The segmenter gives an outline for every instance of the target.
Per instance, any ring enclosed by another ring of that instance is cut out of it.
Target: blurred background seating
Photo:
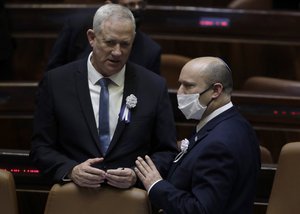
[[[63,185],[57,184],[52,187],[49,193],[45,209],[45,214],[56,214],[61,213],[84,214],[82,213],[95,214],[101,213],[108,214],[151,214],[151,207],[148,198],[147,192],[144,190],[136,188],[124,189],[117,189],[112,187],[106,186],[101,186],[101,188],[85,188],[79,187],[75,184],[72,181]]]
[[[18,205],[17,201],[16,190],[14,180],[14,178],[11,172],[10,172],[3,170],[0,169],[0,202],[1,200],[0,212],[4,214],[18,214]]]

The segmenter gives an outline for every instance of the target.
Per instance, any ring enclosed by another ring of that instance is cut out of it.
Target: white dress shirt
[[[211,120],[223,112],[227,110],[233,106],[232,102],[230,102],[225,105],[217,109],[210,114],[206,117],[201,120],[200,121],[196,128],[197,133],[202,127],[203,127]]]
[[[125,76],[125,65],[121,70],[121,71],[109,77],[112,82],[108,85],[109,95],[109,117],[110,135],[110,139],[112,139],[118,122],[121,106],[123,95]],[[98,82],[103,77],[94,67],[91,62],[91,57],[92,53],[90,53],[87,63],[88,73],[88,81],[93,109],[96,123],[98,129],[99,131],[99,112],[100,92],[101,88]]]

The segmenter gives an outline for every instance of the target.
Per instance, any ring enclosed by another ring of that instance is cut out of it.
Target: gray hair
[[[97,10],[94,16],[93,23],[93,29],[96,34],[101,32],[102,28],[101,27],[103,23],[104,22],[110,18],[113,17],[117,18],[121,20],[127,20],[131,22],[135,32],[136,27],[135,24],[135,20],[133,15],[131,11],[127,8],[118,4],[113,4],[109,3],[102,6]]]

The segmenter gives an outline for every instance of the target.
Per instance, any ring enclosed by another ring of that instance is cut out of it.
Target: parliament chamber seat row
[[[22,200],[22,197],[17,198],[17,191],[15,187],[14,178],[11,172],[0,169],[0,197],[2,204],[1,211],[7,214],[36,213],[54,214],[65,213],[72,213],[76,214],[85,213],[98,213],[100,208],[103,213],[117,214],[121,213],[140,214],[151,214],[151,206],[146,191],[137,188],[123,189],[117,189],[107,186],[103,186],[99,189],[80,188],[71,182],[63,185],[59,184],[55,184],[43,195],[44,199],[34,200],[35,209],[39,204],[39,211],[38,209],[33,212],[33,207],[25,212],[22,208],[22,204],[17,202]],[[287,213],[295,214],[300,212],[300,206],[298,201],[300,188],[299,180],[300,174],[297,168],[300,159],[300,142],[293,142],[285,145],[281,150],[277,169],[274,178],[274,183],[271,184],[271,192],[269,200],[266,204],[265,210],[255,210],[254,213],[278,214]],[[35,194],[39,193],[36,190]]]
[[[33,213],[57,214],[64,213],[80,214],[84,213],[95,214],[101,210],[101,213],[118,214],[122,213],[125,214],[151,214],[151,206],[146,191],[138,188],[122,189],[118,189],[107,186],[103,186],[98,189],[81,188],[71,182],[63,185],[57,184],[53,185],[49,191],[49,193],[46,197],[46,202],[44,207],[41,207],[39,211]],[[15,186],[13,174],[11,172],[4,170],[0,170],[0,197],[1,205],[0,209],[1,213],[10,214],[19,214],[24,212],[18,204],[17,191]],[[32,210],[27,213],[33,214]]]
[[[281,148],[286,142],[297,141],[299,136],[300,116],[300,97],[287,94],[260,93],[262,91],[234,90],[232,97],[233,104],[237,105],[242,114],[246,117],[253,126],[261,140],[261,144],[271,151],[272,157],[275,163],[277,162],[279,153]],[[27,150],[30,148],[30,142],[32,131],[32,126],[33,114],[35,106],[35,98],[38,82],[2,82],[0,85],[0,126],[3,131],[0,134],[1,139],[0,149]],[[187,136],[192,132],[195,125],[195,121],[186,120],[181,112],[177,109],[177,100],[176,96],[177,90],[169,88],[169,93],[172,105],[178,133],[178,141]],[[269,141],[266,132],[274,137]]]
[[[16,190],[14,180],[14,178],[11,172],[3,170],[0,169],[0,197],[1,205],[0,209],[1,213],[10,214],[18,214],[18,207]]]

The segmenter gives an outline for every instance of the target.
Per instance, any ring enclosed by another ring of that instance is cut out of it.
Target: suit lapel
[[[82,62],[79,67],[79,70],[76,72],[75,77],[76,88],[79,100],[84,117],[95,142],[100,152],[101,152],[100,143],[94,115],[89,91],[88,80],[87,75],[86,60],[82,60]]]
[[[225,120],[234,115],[236,112],[235,108],[233,107],[222,113],[210,121],[198,132],[193,136],[188,139],[190,143],[189,144],[188,150],[186,154],[177,162],[172,164],[171,168],[170,168],[168,176],[168,181],[172,176],[172,175],[177,167],[178,166],[179,166],[182,161],[195,146],[202,141],[215,126],[224,120]]]
[[[127,63],[125,73],[125,78],[124,89],[121,107],[126,104],[126,97],[130,95],[131,94],[137,95],[137,88],[136,73],[135,75],[136,70],[132,65],[131,63]],[[119,117],[117,125],[115,132],[108,149],[107,152],[108,155],[109,153],[116,144],[121,136],[126,126],[126,124],[125,122],[121,120],[121,116],[119,114]]]
[[[172,176],[172,175],[177,167],[178,166],[179,166],[182,161],[185,157],[190,152],[193,147],[205,137],[206,137],[208,133],[206,129],[203,129],[188,139],[189,141],[189,146],[187,152],[175,163],[174,161],[170,169],[168,175],[168,181]]]

